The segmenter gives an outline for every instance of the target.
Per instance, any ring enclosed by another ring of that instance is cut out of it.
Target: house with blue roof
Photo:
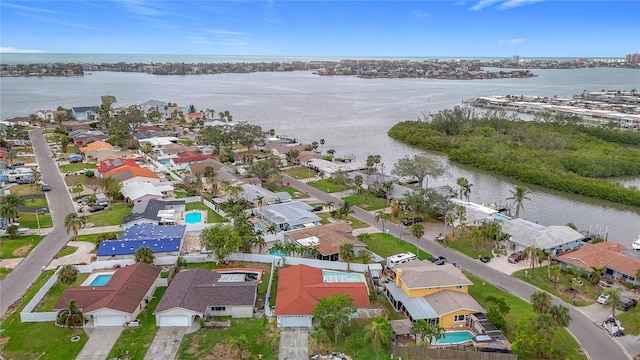
[[[160,225],[149,223],[145,223],[132,226],[126,229],[119,239],[103,241],[99,244],[97,251],[97,258],[100,260],[133,258],[139,247],[149,247],[156,256],[178,256],[180,249],[182,240],[186,229],[186,225]]]

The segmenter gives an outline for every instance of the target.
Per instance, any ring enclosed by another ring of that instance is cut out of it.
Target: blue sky
[[[165,1],[161,0],[41,1],[1,0],[0,5],[0,52],[153,54],[257,55],[280,56],[368,56],[417,57],[440,56],[473,57],[507,57],[518,54],[522,57],[621,57],[629,53],[640,52],[640,0],[612,1],[479,0],[469,1],[246,1]]]

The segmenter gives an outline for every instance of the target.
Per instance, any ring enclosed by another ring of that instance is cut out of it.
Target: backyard
[[[38,229],[38,222],[40,228],[46,228],[53,227],[53,222],[50,214],[42,214],[36,215],[35,213],[25,212],[19,212],[19,218],[18,222],[20,223],[20,227],[23,227],[33,229]]]
[[[106,226],[115,225],[121,225],[123,218],[127,215],[131,213],[132,207],[125,203],[117,203],[104,210],[98,212],[94,214],[86,216],[87,223],[92,223],[94,227]]]
[[[55,303],[57,302],[64,291],[69,288],[75,286],[79,286],[89,277],[90,273],[78,273],[77,277],[73,284],[69,285],[62,284],[60,281],[56,282],[47,293],[34,309],[34,312],[40,312],[53,311]]]
[[[325,179],[307,182],[307,185],[311,186],[325,192],[329,193],[333,193],[348,190],[352,188],[348,185],[344,185],[336,184],[332,178],[327,178],[329,179]]]
[[[185,211],[196,210],[207,210],[207,223],[216,223],[227,222],[228,220],[220,215],[216,212],[208,207],[204,204],[199,202],[194,202],[185,204]]]

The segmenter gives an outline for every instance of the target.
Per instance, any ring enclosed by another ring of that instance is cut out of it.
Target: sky
[[[162,0],[40,1],[0,0],[0,52],[10,53],[42,52],[49,53],[253,55],[279,56],[428,57],[509,57],[515,55],[523,57],[623,57],[627,54],[640,52],[640,0],[573,1],[521,0],[359,1],[243,1],[166,1]]]

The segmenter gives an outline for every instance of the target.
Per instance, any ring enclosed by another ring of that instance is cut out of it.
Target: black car
[[[442,265],[446,264],[447,260],[445,257],[441,256],[438,257],[433,259],[432,258],[432,262],[437,265]]]
[[[483,256],[479,255],[479,260],[484,263],[485,263],[489,262],[491,258],[488,256]]]
[[[415,223],[419,223],[423,221],[424,220],[420,217],[409,217],[411,218],[406,218],[402,220],[403,225],[408,226],[412,225]]]
[[[314,212],[322,211],[323,207],[322,205],[316,205],[318,206],[314,206],[312,209],[313,213]]]
[[[93,213],[104,210],[104,207],[100,206],[92,206],[88,209],[89,211],[89,212]]]
[[[624,311],[628,311],[629,310],[637,305],[637,301],[634,299],[623,297],[621,297],[620,300],[619,308]]]

